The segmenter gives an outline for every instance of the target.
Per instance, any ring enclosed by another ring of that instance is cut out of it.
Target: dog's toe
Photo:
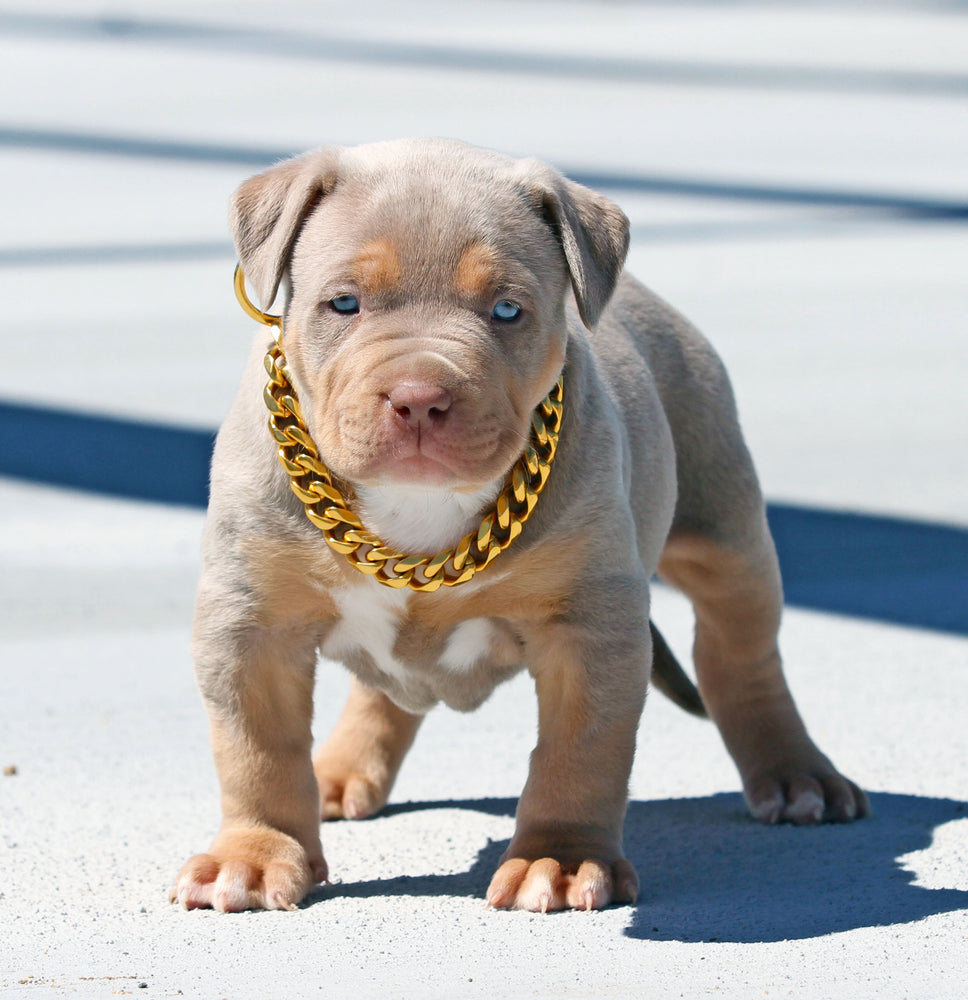
[[[823,822],[847,822],[868,815],[870,810],[868,796],[851,781],[840,774],[829,764],[796,764],[753,777],[744,782],[744,791],[750,811],[754,818],[766,824],[789,822],[798,825],[808,825]]]
[[[359,820],[367,818],[377,813],[386,804],[387,790],[362,774],[350,774],[341,778],[322,776],[317,772],[320,793],[321,817],[323,821],[339,819]]]
[[[831,822],[848,822],[870,815],[870,803],[867,794],[852,781],[839,774],[834,775],[822,780],[825,796],[825,808],[824,819]]]
[[[527,869],[514,897],[514,907],[542,913],[563,909],[565,905],[565,890],[563,874],[557,862],[548,858],[533,862]]]
[[[596,910],[618,903],[635,902],[638,890],[638,879],[632,866],[623,859],[613,863],[587,859],[578,865],[563,865],[556,859],[548,857],[535,860],[512,858],[504,862],[495,874],[487,892],[487,906],[502,909],[519,909],[543,913],[553,912],[567,909]]]
[[[801,782],[800,787],[792,786],[783,815],[784,819],[797,825],[807,825],[819,823],[823,819],[825,808],[823,792],[819,787],[814,787],[816,783],[811,781]]]
[[[324,860],[311,867],[302,847],[292,838],[278,831],[263,829],[222,832],[208,853],[195,856],[184,864],[169,898],[186,909],[209,908],[224,912],[235,912],[251,909],[294,909],[313,883],[325,880],[327,874]]]
[[[213,906],[213,887],[219,871],[218,861],[209,854],[195,855],[185,863],[170,894],[170,902],[176,902],[184,909],[208,908]]]
[[[257,906],[258,889],[259,873],[251,864],[240,860],[233,860],[222,865],[213,887],[212,896],[212,907],[221,912],[239,912],[248,908]]]

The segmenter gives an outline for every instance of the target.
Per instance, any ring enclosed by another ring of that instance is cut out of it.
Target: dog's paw
[[[638,893],[638,878],[631,864],[623,859],[610,863],[587,859],[576,866],[563,864],[552,858],[533,860],[510,858],[498,868],[487,891],[488,907],[508,909],[520,909],[544,913],[566,909],[595,910],[619,903],[635,903]]]
[[[361,820],[376,814],[386,803],[391,783],[377,781],[361,773],[339,773],[322,763],[317,763],[316,772],[321,808],[322,821],[340,819]]]
[[[224,831],[217,836],[209,852],[192,857],[183,866],[169,897],[186,909],[210,908],[224,912],[233,912],[251,909],[295,909],[312,884],[327,880],[326,862],[311,865],[304,849],[295,839],[279,831],[257,827]]]
[[[803,825],[825,822],[848,822],[867,816],[870,812],[869,800],[865,792],[852,781],[840,774],[827,759],[817,752],[816,757],[810,756],[806,760],[776,764],[769,768],[758,769],[743,778],[745,798],[751,813],[755,819],[767,824],[786,822]]]

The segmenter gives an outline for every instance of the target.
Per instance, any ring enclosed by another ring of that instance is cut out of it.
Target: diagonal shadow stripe
[[[129,243],[13,247],[0,248],[0,267],[20,267],[118,264],[235,258],[235,250],[229,240],[199,240],[168,243]]]
[[[562,171],[573,180],[590,187],[609,191],[811,207],[826,207],[891,214],[895,217],[959,222],[968,219],[968,199],[910,195],[899,193],[754,183],[725,179],[574,169],[563,166]],[[61,152],[241,166],[260,170],[302,150],[127,136],[114,134],[0,125],[0,146]]]
[[[205,508],[208,497],[208,471],[215,437],[214,432],[75,411],[0,402],[0,475],[29,481],[123,498]],[[138,455],[137,472],[132,471],[132,455]]]
[[[796,606],[968,635],[968,529],[900,519],[773,504],[767,509],[783,572],[787,603]],[[207,504],[208,467],[215,434],[209,431],[50,408],[0,403],[0,476],[131,499],[199,507]],[[131,454],[139,455],[137,475],[132,475]]]
[[[262,58],[279,57],[337,63],[403,67],[427,70],[600,80],[624,83],[848,93],[892,93],[915,97],[927,96],[960,98],[968,96],[968,75],[963,73],[789,64],[764,64],[699,60],[588,55],[577,53],[554,53],[377,39],[318,32],[292,31],[128,17],[77,17],[9,12],[0,13],[0,32],[12,35],[103,41],[115,44],[161,44],[174,47],[253,53]]]
[[[968,529],[919,521],[770,503],[767,515],[781,561],[786,603],[797,606],[968,635]]]
[[[292,155],[295,151],[282,148],[135,137],[118,134],[13,126],[0,126],[0,146],[62,152],[185,162],[197,162],[215,165],[238,165],[259,169]]]

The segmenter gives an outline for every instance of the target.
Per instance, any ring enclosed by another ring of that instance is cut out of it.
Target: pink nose
[[[431,383],[416,381],[406,381],[397,384],[388,394],[389,401],[394,410],[411,428],[418,429],[422,424],[425,429],[432,425],[442,422],[453,403],[452,397],[447,390]]]

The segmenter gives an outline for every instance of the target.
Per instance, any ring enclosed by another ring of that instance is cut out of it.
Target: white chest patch
[[[476,618],[459,623],[450,634],[439,662],[442,667],[456,673],[468,672],[487,656],[493,644],[495,634],[493,626],[486,618]]]
[[[324,657],[337,660],[360,650],[366,651],[381,671],[402,681],[406,678],[407,670],[393,655],[401,619],[412,593],[406,590],[396,590],[375,584],[350,587],[331,593],[340,611],[340,619],[327,636],[321,651]]]
[[[359,499],[359,513],[366,527],[393,546],[413,554],[432,554],[452,547],[466,534],[477,527],[483,511],[493,503],[502,485],[500,480],[476,492],[465,494],[445,489],[434,490],[400,485],[357,487]]]

